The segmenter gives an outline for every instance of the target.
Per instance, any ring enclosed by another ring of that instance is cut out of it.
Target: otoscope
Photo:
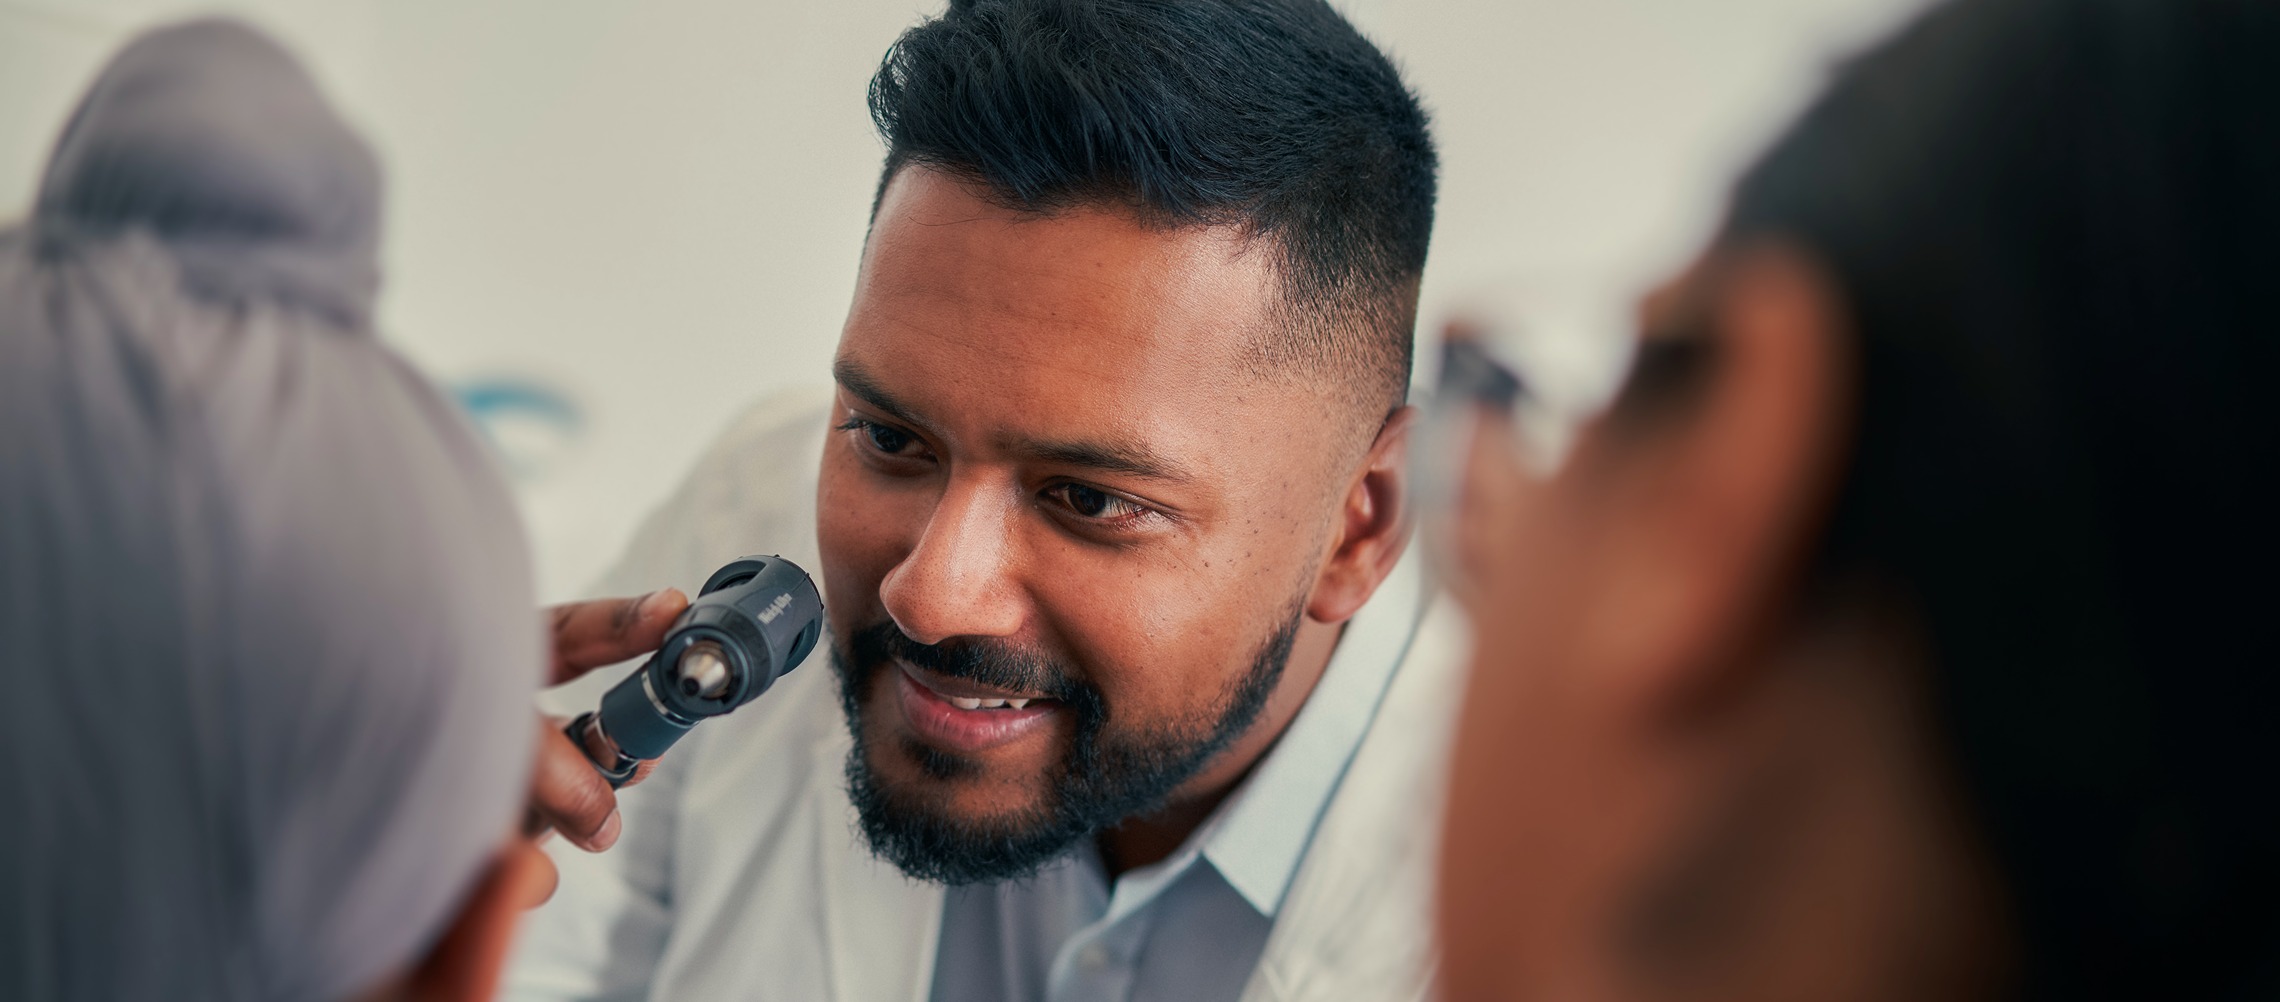
[[[800,664],[816,646],[822,627],[823,604],[810,577],[793,563],[773,554],[740,558],[717,570],[671,628],[660,648],[642,668],[605,692],[598,709],[577,716],[564,731],[615,788],[629,780],[642,761],[658,758],[701,720],[726,714],[758,698],[774,681]]]

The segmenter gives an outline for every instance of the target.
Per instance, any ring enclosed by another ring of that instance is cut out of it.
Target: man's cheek
[[[817,501],[819,539],[827,553],[860,537],[866,524],[874,518],[883,493],[869,481],[874,477],[850,457],[837,454],[839,450],[830,450],[825,456],[820,473]]]
[[[1104,698],[1114,727],[1146,727],[1149,722],[1178,718],[1192,707],[1208,705],[1225,690],[1259,639],[1253,636],[1272,617],[1258,596],[1214,594],[1170,583],[1158,586],[1153,594],[1100,600],[1081,638],[1091,679]]]
[[[844,462],[826,458],[818,501],[818,541],[827,601],[834,629],[843,630],[875,622],[879,584],[906,552],[897,528],[905,513],[897,511],[896,498],[864,484],[864,471],[844,469]]]

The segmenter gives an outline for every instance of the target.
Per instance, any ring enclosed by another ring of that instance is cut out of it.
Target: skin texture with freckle
[[[828,605],[860,737],[858,773],[945,826],[1004,830],[1052,808],[1063,793],[1078,714],[1051,700],[1018,737],[978,749],[953,748],[911,722],[903,670],[850,658],[846,639],[889,624],[915,645],[962,645],[1054,664],[1098,695],[1103,743],[1206,735],[1294,618],[1290,655],[1249,724],[1171,783],[1170,794],[1102,836],[1104,855],[1115,869],[1160,859],[1231,789],[1289,723],[1321,674],[1340,629],[1397,559],[1407,537],[1398,514],[1398,467],[1410,412],[1364,413],[1313,380],[1264,378],[1243,362],[1284,305],[1269,247],[1227,227],[1152,227],[1116,209],[1077,206],[1047,215],[1008,209],[948,175],[916,166],[899,172],[884,192],[837,357],[839,429],[825,450],[818,506]]]

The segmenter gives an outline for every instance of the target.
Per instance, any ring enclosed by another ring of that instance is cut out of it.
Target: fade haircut
[[[1269,246],[1283,287],[1283,313],[1252,356],[1260,371],[1325,380],[1378,420],[1407,398],[1417,289],[1432,225],[1437,165],[1424,111],[1388,58],[1322,0],[953,0],[945,14],[909,30],[891,47],[869,88],[869,108],[888,149],[879,194],[902,168],[917,165],[967,181],[1010,208],[1044,215],[1078,206],[1113,206],[1157,227],[1232,226]]]

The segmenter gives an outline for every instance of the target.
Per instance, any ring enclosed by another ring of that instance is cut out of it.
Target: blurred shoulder
[[[1469,637],[1454,603],[1436,594],[1429,597],[1372,724],[1323,817],[1285,899],[1262,960],[1243,996],[1246,1002],[1287,1002],[1357,998],[1429,999],[1434,963],[1432,903],[1449,753],[1467,670]]]

